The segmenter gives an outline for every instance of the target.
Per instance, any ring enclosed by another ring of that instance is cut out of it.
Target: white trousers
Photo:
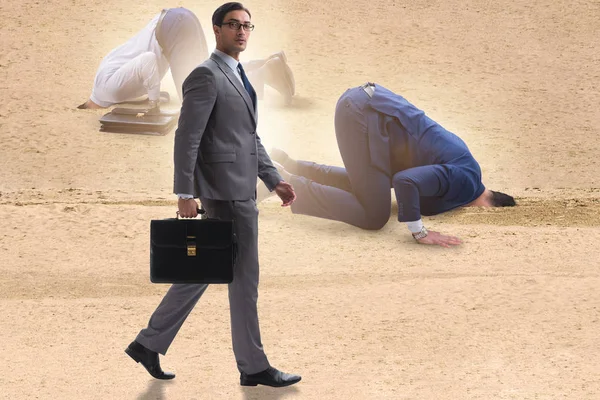
[[[102,106],[107,106],[128,101],[147,95],[149,100],[159,100],[160,94],[160,87],[161,77],[159,73],[156,55],[152,52],[145,52],[136,57],[125,64],[103,82],[97,85],[94,91],[95,99],[92,100]]]

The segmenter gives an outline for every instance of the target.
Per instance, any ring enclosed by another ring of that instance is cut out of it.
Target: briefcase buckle
[[[194,236],[187,236],[187,255],[191,257],[196,256],[197,252],[195,251],[197,250],[195,241],[196,237]]]

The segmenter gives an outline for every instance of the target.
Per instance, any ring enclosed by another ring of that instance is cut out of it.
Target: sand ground
[[[123,353],[168,288],[148,282],[148,232],[150,219],[171,217],[176,209],[171,189],[173,133],[159,138],[98,132],[100,111],[74,110],[88,95],[100,58],[138,30],[163,7],[185,6],[195,11],[206,28],[219,2],[140,2],[61,0],[3,0],[0,10],[0,252],[0,399],[600,399],[600,282],[598,248],[600,244],[600,86],[600,1],[432,1],[248,1],[256,27],[245,58],[257,58],[284,49],[295,74],[298,92],[292,107],[284,108],[274,91],[261,103],[259,131],[266,145],[286,148],[293,157],[340,164],[333,128],[334,103],[346,88],[373,80],[405,96],[466,141],[481,164],[487,187],[517,195],[520,207],[509,210],[463,209],[425,220],[428,227],[464,238],[464,244],[453,250],[416,245],[391,211],[390,222],[379,232],[367,232],[335,222],[294,215],[273,199],[259,205],[261,278],[259,306],[263,343],[273,366],[303,375],[303,382],[288,389],[240,388],[231,346],[226,288],[212,286],[194,310],[161,364],[178,375],[173,382],[157,382]],[[169,77],[163,86],[176,95]]]

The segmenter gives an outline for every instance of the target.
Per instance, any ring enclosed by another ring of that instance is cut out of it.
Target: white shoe
[[[284,98],[287,105],[291,104],[292,98],[295,94],[295,79],[292,71],[283,58],[275,57],[268,60],[265,64],[265,76],[264,83],[279,92]]]

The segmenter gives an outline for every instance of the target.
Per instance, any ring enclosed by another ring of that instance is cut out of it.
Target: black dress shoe
[[[242,372],[240,378],[240,384],[243,386],[256,386],[260,384],[262,385],[274,387],[282,387],[292,385],[300,381],[302,376],[284,373],[272,367],[270,367],[263,371],[255,374],[248,375]]]
[[[157,379],[167,380],[175,378],[175,374],[168,372],[164,372],[160,366],[158,353],[157,353],[146,348],[136,341],[133,341],[125,351],[132,359],[138,363],[141,363],[150,374],[152,376]]]

